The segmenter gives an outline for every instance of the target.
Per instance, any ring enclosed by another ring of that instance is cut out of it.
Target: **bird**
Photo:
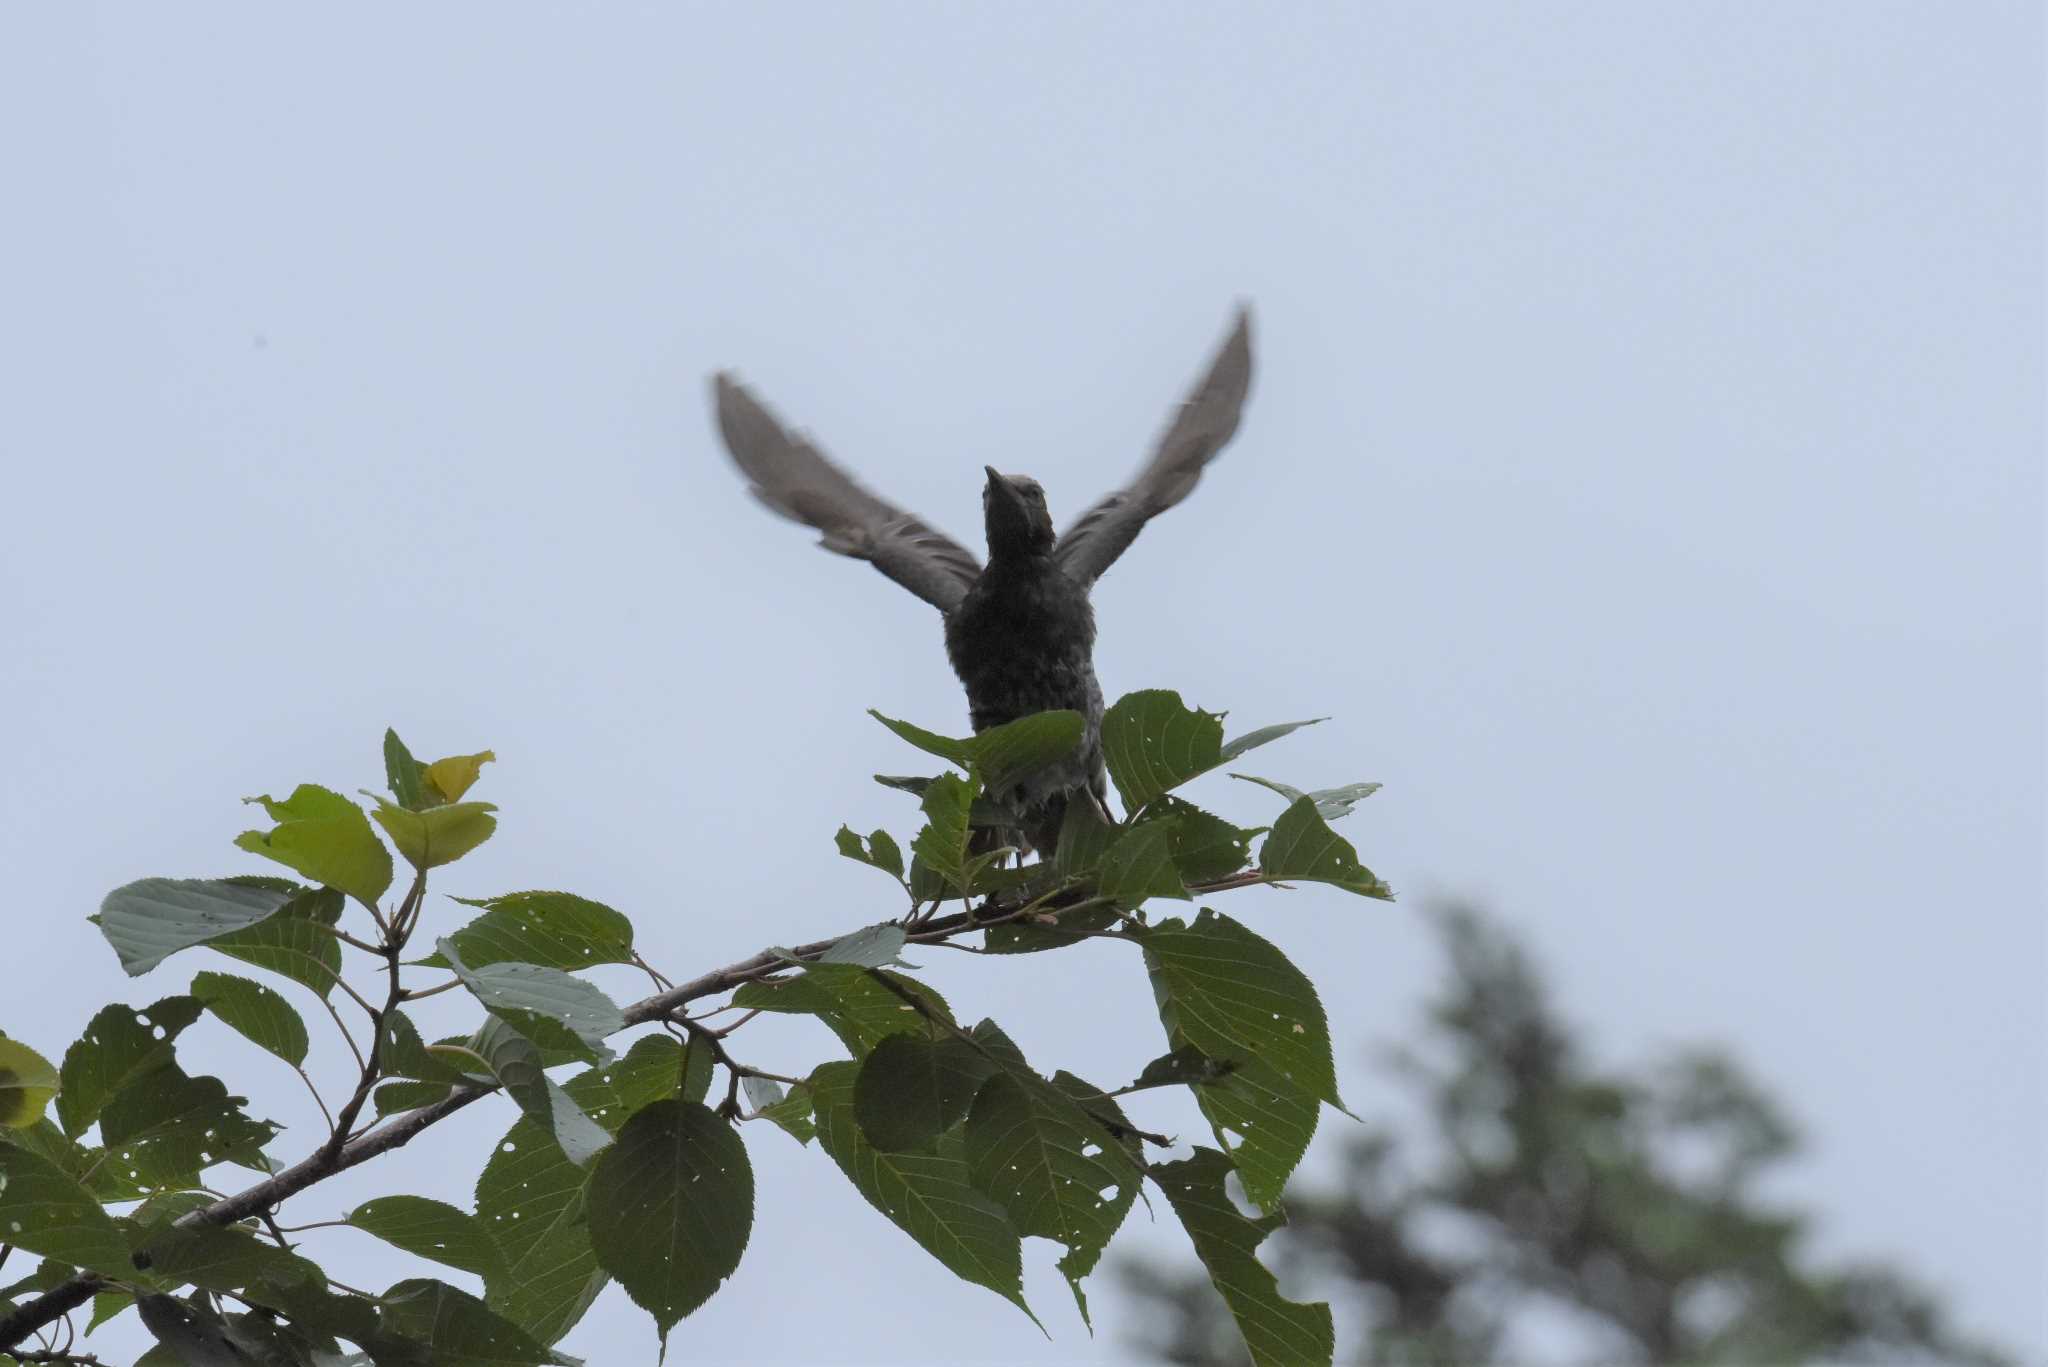
[[[921,519],[868,490],[801,431],[793,430],[728,371],[711,376],[717,431],[755,498],[779,515],[816,529],[826,550],[864,561],[942,613],[947,657],[967,696],[970,725],[976,734],[1042,710],[1071,709],[1083,717],[1083,735],[1070,755],[991,796],[1042,860],[1052,858],[1070,800],[1079,795],[1107,819],[1107,780],[1101,742],[1104,702],[1092,659],[1096,630],[1091,594],[1096,581],[1128,549],[1150,519],[1183,501],[1237,429],[1253,375],[1250,307],[1240,304],[1226,336],[1185,398],[1174,410],[1135,477],[1088,508],[1062,532],[1056,532],[1040,482],[984,464],[983,509],[987,562]]]

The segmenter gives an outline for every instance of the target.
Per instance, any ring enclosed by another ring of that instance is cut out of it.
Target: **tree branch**
[[[394,1116],[343,1144],[324,1143],[308,1157],[262,1181],[178,1219],[180,1226],[225,1225],[271,1210],[307,1187],[401,1146],[426,1129],[499,1088],[495,1085],[459,1084],[441,1101]],[[838,942],[843,934],[798,946],[794,950],[762,952],[637,1001],[623,1010],[627,1028],[673,1017],[686,1004],[789,969],[791,957],[811,961]],[[20,1304],[0,1318],[0,1350],[9,1350],[39,1329],[84,1304],[111,1282],[100,1275],[86,1272]],[[912,943],[938,943],[965,932],[981,930],[1037,913],[1039,904],[1029,902],[989,914],[969,910],[931,919],[908,934]],[[1263,882],[1255,872],[1189,888],[1197,895]]]

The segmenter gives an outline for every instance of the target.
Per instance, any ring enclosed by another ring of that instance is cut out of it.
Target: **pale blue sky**
[[[970,538],[983,462],[1039,476],[1064,517],[1125,476],[1243,296],[1257,306],[1259,374],[1241,434],[1192,500],[1150,530],[1097,593],[1106,689],[1167,685],[1246,724],[1334,713],[1258,766],[1296,782],[1384,781],[1347,828],[1368,863],[1408,895],[1471,894],[1533,939],[1569,1012],[1621,1060],[1700,1038],[1733,1046],[1795,1108],[1813,1148],[1783,1192],[1822,1211],[1821,1248],[1909,1262],[1976,1328],[2043,1357],[2042,16],[2034,4],[1606,4],[1555,6],[374,6],[58,6],[0,18],[7,300],[0,318],[10,779],[0,800],[19,971],[4,1027],[57,1051],[103,1000],[177,991],[205,955],[130,984],[83,916],[130,877],[240,870],[238,797],[306,780],[371,787],[386,723],[431,753],[494,747],[503,835],[442,883],[461,895],[563,885],[628,910],[652,959],[678,974],[885,915],[887,887],[831,850],[837,823],[910,825],[909,805],[866,778],[907,758],[862,708],[948,725],[963,713],[930,609],[752,506],[712,440],[702,379],[730,365],[889,495]],[[739,1278],[677,1331],[684,1359],[1122,1361],[1134,1312],[1102,1281],[1088,1340],[1042,1247],[1028,1249],[1029,1290],[1055,1338],[945,1272],[870,1212],[821,1155],[751,1131],[760,1217]],[[1405,1027],[1436,963],[1413,910],[1306,892],[1222,903],[1316,970],[1359,1110],[1392,1104],[1365,1053]],[[958,1010],[996,1015],[1040,1061],[1114,1078],[1158,1049],[1140,969],[1108,946],[1030,963],[922,956]],[[313,1220],[386,1190],[460,1199],[510,1107],[481,1105],[402,1156],[290,1207]],[[614,1290],[567,1345],[601,1362],[652,1361],[650,1323]],[[193,1034],[196,1058],[247,1083],[309,1145],[309,1108],[235,1040]],[[347,1231],[324,1246],[358,1280],[381,1283],[418,1267]],[[803,1069],[831,1048],[811,1026],[767,1023],[761,1061]],[[1270,813],[1264,793],[1218,781],[1196,792],[1248,821]],[[1140,1217],[1119,1249],[1176,1248]],[[1310,1162],[1327,1162],[1348,1126],[1329,1118]]]

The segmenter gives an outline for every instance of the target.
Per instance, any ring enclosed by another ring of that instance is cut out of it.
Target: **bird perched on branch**
[[[776,513],[819,529],[825,549],[863,560],[944,613],[946,651],[967,695],[975,733],[1043,710],[1072,709],[1084,717],[1083,738],[1070,757],[991,797],[1010,811],[1032,846],[1048,857],[1054,851],[1069,797],[1080,792],[1100,806],[1107,794],[1100,740],[1104,703],[1091,658],[1096,629],[1089,594],[1094,583],[1131,544],[1148,520],[1183,500],[1237,429],[1251,374],[1249,317],[1240,307],[1232,328],[1199,381],[1176,410],[1135,479],[1090,507],[1062,534],[1056,534],[1040,483],[986,466],[983,505],[988,556],[986,567],[965,548],[921,520],[867,490],[724,372],[712,378],[718,425],[729,454],[751,482],[751,492]]]

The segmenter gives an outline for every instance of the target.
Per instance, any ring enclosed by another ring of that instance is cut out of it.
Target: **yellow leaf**
[[[487,750],[476,754],[446,757],[426,766],[422,774],[429,785],[447,802],[458,801],[478,778],[482,764],[496,760],[494,752]]]
[[[22,1128],[35,1124],[42,1116],[48,1102],[58,1089],[58,1071],[45,1059],[33,1050],[13,1040],[0,1037],[0,1127]]]

